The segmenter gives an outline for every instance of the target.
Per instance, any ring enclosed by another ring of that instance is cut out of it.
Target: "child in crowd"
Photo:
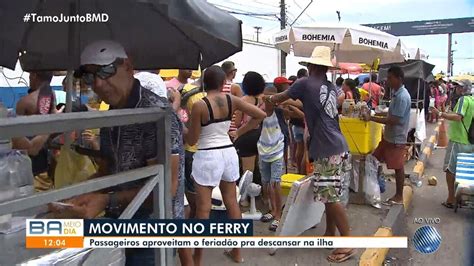
[[[271,211],[263,216],[261,220],[263,222],[272,222],[268,230],[275,231],[277,229],[281,218],[282,210],[281,188],[280,185],[281,177],[283,173],[284,159],[284,136],[281,129],[279,121],[284,119],[282,112],[276,112],[275,106],[271,103],[265,101],[265,110],[267,117],[263,120],[261,134],[257,144],[259,155],[259,165],[263,187],[266,193],[269,197],[271,205]],[[266,88],[264,92],[265,95],[277,94],[276,88],[271,88]]]

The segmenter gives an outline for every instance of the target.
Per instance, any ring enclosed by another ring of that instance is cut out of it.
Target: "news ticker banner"
[[[407,237],[350,237],[284,236],[253,236],[253,220],[113,220],[103,219],[99,220],[65,219],[28,219],[26,223],[26,248],[159,248],[407,248],[408,244]]]

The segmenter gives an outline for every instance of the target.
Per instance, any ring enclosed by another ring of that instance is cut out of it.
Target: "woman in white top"
[[[236,198],[236,182],[239,177],[239,159],[228,134],[233,112],[238,110],[253,117],[242,131],[251,130],[261,123],[266,116],[265,112],[253,105],[247,103],[237,97],[222,92],[226,77],[224,72],[219,66],[212,66],[205,70],[203,77],[203,86],[208,95],[193,105],[190,125],[185,135],[186,142],[191,145],[198,143],[198,150],[195,154],[192,169],[192,175],[196,186],[196,203],[197,207],[196,214],[197,219],[208,219],[211,208],[211,194],[214,187],[219,186],[229,219],[241,219],[241,214]],[[239,248],[225,253],[235,262],[243,262]],[[194,265],[201,265],[202,249],[195,249]]]

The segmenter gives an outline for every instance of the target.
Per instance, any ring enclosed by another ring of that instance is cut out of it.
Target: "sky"
[[[314,0],[306,11],[294,24],[300,26],[314,24],[320,22],[338,22],[337,11],[341,13],[341,22],[348,23],[363,24],[410,21],[474,17],[474,0],[386,0],[382,1],[378,0]],[[233,14],[243,22],[243,34],[245,39],[251,39],[256,37],[254,26],[262,27],[259,41],[271,42],[273,35],[279,31],[280,22],[274,14],[279,17],[280,11],[280,0],[207,0],[221,9],[244,13],[269,14],[262,18]],[[411,36],[401,37],[402,41],[409,47],[422,49],[429,55],[428,62],[435,65],[434,74],[442,71],[446,73],[447,66],[448,42],[447,34],[441,35]],[[474,32],[470,33],[453,34],[454,66],[454,74],[474,73]],[[311,0],[286,0],[288,19],[291,24]]]

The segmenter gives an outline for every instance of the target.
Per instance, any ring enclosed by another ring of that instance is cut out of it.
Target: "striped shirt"
[[[260,158],[266,162],[272,162],[283,157],[284,151],[284,136],[281,130],[277,116],[274,111],[271,116],[267,117],[263,120],[261,134],[257,146]]]

